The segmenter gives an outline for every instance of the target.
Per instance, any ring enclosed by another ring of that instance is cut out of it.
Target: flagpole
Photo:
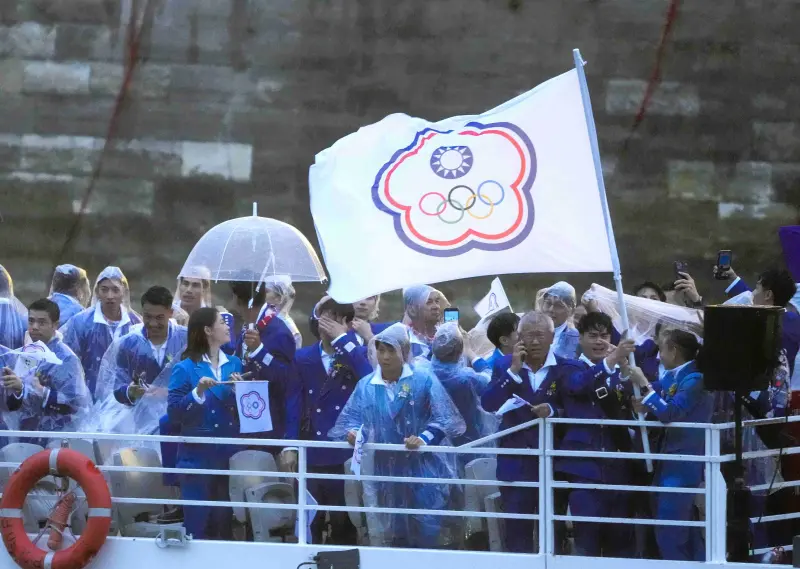
[[[574,62],[578,75],[583,107],[591,145],[596,176],[602,207],[612,264],[614,280],[618,297],[619,309],[624,330],[629,330],[629,322],[622,282],[621,268],[612,225],[604,181],[595,124],[588,87],[584,70],[585,63],[578,49],[573,49],[573,56]],[[646,427],[641,427],[643,451],[650,454],[650,447]],[[648,473],[653,471],[652,459],[646,459]],[[641,397],[639,386],[633,385],[634,394],[637,398]],[[639,420],[644,420],[644,414],[638,413]],[[635,362],[631,354],[631,363]]]

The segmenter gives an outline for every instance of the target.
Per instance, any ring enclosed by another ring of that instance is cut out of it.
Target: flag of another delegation
[[[456,117],[434,123],[402,114],[393,114],[342,139],[318,154],[309,174],[311,209],[322,250],[331,278],[330,294],[339,302],[347,303],[423,281],[432,283],[482,275],[546,272],[607,272],[613,269],[577,71],[573,70],[556,77],[502,105],[480,115]],[[353,271],[354,257],[364,270]]]

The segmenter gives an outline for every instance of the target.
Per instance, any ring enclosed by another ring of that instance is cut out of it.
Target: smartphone
[[[681,279],[685,278],[679,273],[688,273],[688,264],[682,261],[675,261],[674,263],[675,279]]]
[[[720,250],[718,253],[715,278],[718,280],[727,280],[727,271],[731,269],[732,255],[732,250]]]
[[[444,312],[444,323],[451,322],[458,322],[459,318],[459,312],[458,308],[446,308]]]

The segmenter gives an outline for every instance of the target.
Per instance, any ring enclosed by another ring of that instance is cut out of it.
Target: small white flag
[[[236,382],[235,387],[235,392],[240,424],[240,430],[241,434],[273,431],[269,404],[268,381],[248,381],[246,382]]]
[[[6,355],[13,354],[18,355],[14,369],[14,372],[18,377],[23,378],[33,371],[42,363],[48,363],[60,366],[63,362],[56,355],[53,351],[49,349],[45,343],[38,341],[26,345],[22,348],[8,352]]]
[[[313,543],[311,528],[312,523],[317,513],[316,509],[306,509],[306,543],[310,544]],[[306,506],[319,506],[317,501],[310,492],[306,491]],[[294,535],[299,539],[299,519],[296,518]]]
[[[361,471],[361,467],[363,456],[363,447],[367,437],[365,436],[363,424],[358,430],[356,434],[356,438],[351,463],[351,472],[360,478]]]
[[[515,394],[514,394],[512,398],[508,399],[498,410],[495,414],[497,416],[501,416],[508,412],[522,407],[526,405],[532,407],[532,406],[529,402]]]
[[[482,319],[495,314],[505,309],[511,311],[510,303],[499,278],[496,278],[492,281],[489,293],[474,306],[476,312]]]

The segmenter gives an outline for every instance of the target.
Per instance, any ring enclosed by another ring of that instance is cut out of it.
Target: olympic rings
[[[421,212],[426,215],[431,216],[441,216],[441,215],[447,207],[447,201],[444,195],[438,192],[433,191],[425,194],[420,198],[418,205]],[[433,213],[428,212],[422,207],[422,203],[425,198],[432,195],[440,197],[442,201],[437,207],[437,211]]]
[[[486,180],[479,185],[477,195],[482,202],[487,205],[500,205],[503,201],[505,197],[505,190],[503,186],[499,182],[492,180]],[[501,190],[502,194],[500,200],[496,202],[490,203],[484,200],[484,195],[480,192],[485,184],[493,184],[497,186]]]
[[[461,211],[465,211],[471,209],[476,202],[476,194],[474,190],[467,186],[463,185],[456,185],[449,191],[447,201],[453,208]],[[452,197],[453,192],[461,188],[463,188],[469,191],[471,195],[467,200],[467,204],[470,204],[463,207],[456,207],[456,202],[461,206],[460,202],[453,200]],[[470,203],[470,199],[472,200]]]
[[[482,216],[478,216],[473,213],[472,211],[468,211],[469,215],[476,219],[485,219],[492,215],[494,208],[496,204],[490,201],[489,205],[490,207],[489,211],[486,215]]]
[[[419,200],[418,205],[421,212],[426,216],[437,217],[444,223],[453,225],[459,223],[465,216],[465,212],[475,219],[481,220],[489,218],[493,214],[495,207],[501,204],[505,198],[505,189],[503,185],[494,180],[486,180],[479,185],[477,192],[470,187],[465,185],[458,185],[451,188],[446,197],[441,193],[434,191],[425,193]],[[496,202],[482,192],[483,187],[488,184],[493,184],[499,188],[501,192],[500,199]],[[435,211],[428,211],[423,206],[423,202],[430,196],[436,196],[442,200],[436,207]],[[471,192],[465,203],[463,203],[453,198],[453,193],[461,188]],[[480,216],[471,211],[478,200],[489,207],[489,211],[484,215]],[[449,205],[460,214],[457,219],[449,220],[442,217]]]
[[[446,220],[442,216],[438,216],[441,221],[447,224],[456,224],[460,222],[464,217],[465,213],[468,208],[463,207],[461,203],[456,200],[451,200],[450,199],[451,203],[458,204],[459,208],[454,205],[453,204],[453,208],[460,212],[460,215],[458,219],[451,221]]]

